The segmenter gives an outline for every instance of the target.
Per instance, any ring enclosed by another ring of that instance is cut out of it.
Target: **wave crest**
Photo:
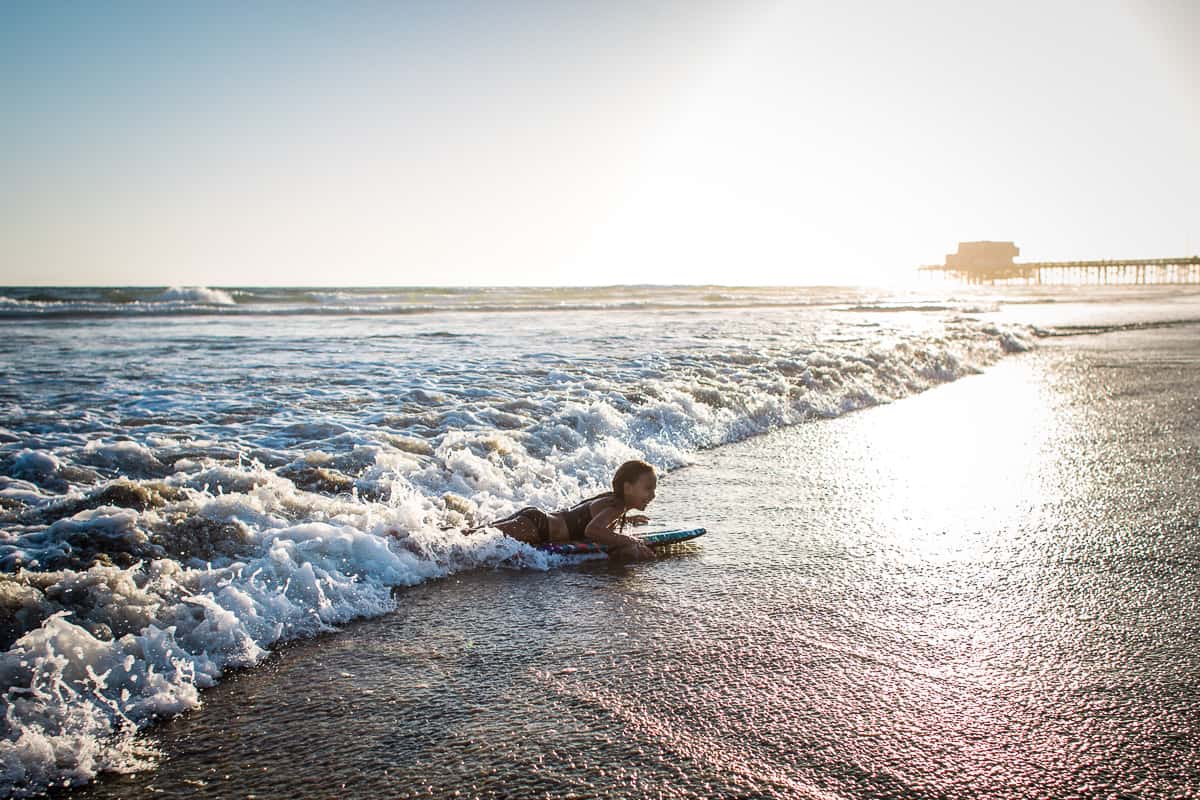
[[[161,302],[224,306],[237,305],[232,295],[224,290],[205,287],[200,287],[171,287],[160,294],[156,299]]]

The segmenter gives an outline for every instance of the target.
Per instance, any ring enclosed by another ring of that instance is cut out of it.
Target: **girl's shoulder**
[[[620,505],[618,498],[611,492],[606,492],[588,499],[583,502],[587,504],[595,511],[612,506]]]

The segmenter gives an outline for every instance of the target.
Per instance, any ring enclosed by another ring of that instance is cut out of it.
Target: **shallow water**
[[[238,675],[207,694],[205,707],[155,732],[167,756],[156,773],[105,779],[72,797],[107,797],[154,791],[156,796],[324,796],[345,791],[359,797],[505,796],[958,798],[1181,797],[1200,791],[1200,663],[1200,546],[1197,542],[1200,430],[1196,423],[1200,343],[1193,328],[1076,338],[1006,360],[982,374],[885,407],[773,433],[703,453],[695,465],[665,477],[652,510],[658,518],[708,524],[710,535],[643,565],[596,560],[542,572],[485,569],[404,590],[398,611],[286,647],[259,670]]]
[[[0,375],[1,633],[0,675],[7,715],[0,747],[1,784],[17,794],[102,777],[83,797],[143,792],[325,796],[346,784],[358,796],[483,795],[1004,797],[1187,794],[1195,785],[1195,693],[1197,465],[1195,297],[1143,293],[1124,303],[1103,295],[919,297],[848,291],[673,289],[623,295],[539,290],[494,296],[339,293],[311,300],[199,289],[130,298],[14,299],[0,313],[7,370]],[[600,486],[618,462],[636,455],[669,470],[652,510],[658,522],[709,527],[711,534],[646,565],[552,559],[492,533],[465,537],[438,528],[493,518],[522,504],[560,505]]]

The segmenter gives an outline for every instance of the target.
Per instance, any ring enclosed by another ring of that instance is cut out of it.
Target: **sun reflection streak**
[[[975,391],[969,379],[908,401],[905,425],[893,425],[887,410],[874,416],[860,453],[848,454],[864,468],[876,473],[876,493],[866,498],[864,512],[882,536],[877,543],[901,561],[979,560],[1004,543],[1004,537],[1024,515],[1044,504],[1046,487],[1057,482],[1055,456],[1046,448],[1046,438],[1054,427],[1062,424],[1044,387],[1026,371],[1014,370],[1009,380],[990,380],[988,392]],[[1009,370],[1013,365],[1000,364],[993,371]]]
[[[1060,774],[1079,759],[1078,742],[1039,710],[1061,703],[1063,687],[1095,681],[1079,659],[1080,647],[1097,648],[1096,614],[1086,609],[1101,600],[1095,581],[1075,581],[1067,564],[1091,551],[1095,535],[1064,513],[1063,502],[1090,494],[1081,482],[1095,482],[1097,474],[1073,468],[1074,447],[1087,440],[1088,415],[1065,399],[1049,373],[1016,359],[996,366],[986,381],[965,380],[856,419],[856,434],[838,460],[857,475],[862,526],[845,545],[860,560],[862,576],[845,602],[855,625],[878,631],[874,643],[883,664],[894,647],[909,654],[880,672],[876,706],[867,712],[863,730],[880,732],[874,761],[911,758],[911,731],[937,731],[944,753],[929,756],[971,764],[972,780],[1011,788],[1032,765]],[[940,788],[955,794],[953,781]]]

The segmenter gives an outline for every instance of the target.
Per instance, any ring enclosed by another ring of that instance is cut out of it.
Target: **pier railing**
[[[930,265],[917,267],[919,271],[927,273],[941,272],[950,277],[973,283],[990,283],[1014,281],[1037,284],[1095,284],[1099,285],[1120,284],[1138,285],[1151,284],[1200,284],[1200,256],[1177,258],[1022,262],[997,267]]]

